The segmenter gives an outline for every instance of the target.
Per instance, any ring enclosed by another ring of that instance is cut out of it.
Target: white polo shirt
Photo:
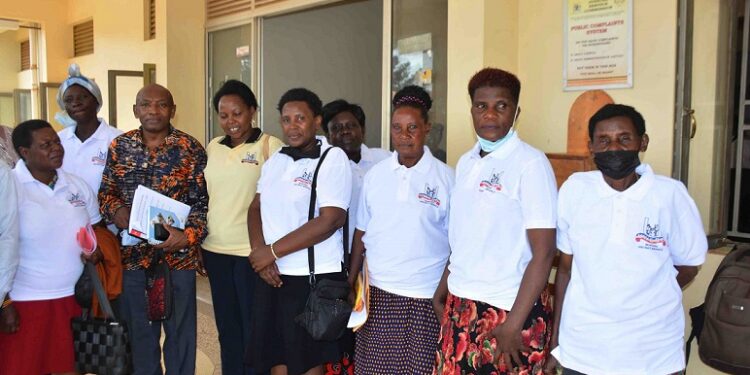
[[[124,132],[109,125],[102,118],[100,124],[95,133],[83,142],[75,135],[76,126],[65,128],[58,133],[65,151],[62,169],[69,173],[75,174],[83,179],[97,195],[99,189],[108,152],[108,149],[113,139]]]
[[[90,223],[95,223],[101,220],[97,201],[91,188],[80,178],[61,169],[57,170],[58,179],[53,189],[33,178],[23,161],[19,160],[14,169],[15,178],[18,183],[19,231],[19,249],[20,261],[10,294],[12,299],[20,301],[55,299],[73,295],[74,285],[82,273],[83,265],[80,256],[82,250],[76,239],[78,230]]]
[[[395,151],[389,159],[376,164],[365,176],[357,219],[357,228],[365,232],[363,238],[368,264],[370,284],[391,293],[413,298],[431,298],[436,290],[450,253],[448,234],[449,199],[454,183],[454,174],[451,168],[434,157],[426,146],[424,154],[414,167],[407,168],[399,163]]]
[[[277,152],[271,156],[263,166],[256,193],[261,194],[261,214],[264,238],[267,244],[273,243],[307,222],[313,175],[319,159],[300,159],[295,161],[287,155]],[[317,184],[317,198],[315,216],[319,216],[319,207],[336,207],[346,210],[349,206],[351,195],[351,169],[348,158],[341,148],[334,147],[327,155],[320,168]],[[315,274],[340,272],[343,256],[342,229],[338,229],[332,236],[315,245]],[[306,248],[282,257],[276,261],[280,274],[296,276],[310,275]],[[331,146],[324,144],[321,148],[321,154]]]
[[[510,310],[518,293],[521,281],[532,254],[526,233],[527,229],[546,228],[556,228],[556,198],[557,194],[555,178],[548,160],[543,153],[522,141],[514,133],[502,147],[483,158],[479,156],[480,147],[478,143],[458,161],[456,172],[456,185],[451,197],[451,204],[449,236],[452,252],[450,258],[448,285],[450,293],[460,297],[481,301],[505,310]]]
[[[387,159],[392,153],[386,150],[379,148],[370,148],[363,144],[361,146],[361,160],[357,163],[350,160],[350,164],[352,169],[352,189],[351,202],[349,210],[349,244],[350,250],[353,239],[353,235],[355,230],[357,216],[357,212],[359,205],[360,194],[366,173],[375,165],[381,161]]]
[[[675,265],[697,266],[704,262],[707,249],[707,241],[696,206],[682,183],[667,177],[655,175],[648,165],[642,164],[635,170],[642,177],[624,192],[615,191],[604,180],[600,171],[575,173],[562,185],[559,196],[558,247],[564,253],[573,255],[571,278],[564,298],[559,335],[559,346],[552,352],[562,365],[577,371],[592,374],[668,374],[680,371],[685,367],[683,347],[684,322],[681,290],[677,282]]]

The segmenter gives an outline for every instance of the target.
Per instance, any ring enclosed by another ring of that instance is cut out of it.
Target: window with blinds
[[[27,40],[20,43],[20,54],[21,62],[20,60],[21,71],[31,69],[30,43],[29,40]]]
[[[76,57],[94,53],[94,28],[93,19],[85,22],[74,25],[73,28],[74,55]]]
[[[155,39],[156,35],[156,0],[144,0],[144,40],[150,40]]]

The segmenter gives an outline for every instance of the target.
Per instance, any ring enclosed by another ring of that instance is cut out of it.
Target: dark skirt
[[[263,373],[278,365],[286,365],[288,375],[297,375],[328,362],[336,362],[340,360],[344,349],[341,340],[331,341],[315,341],[301,326],[294,322],[295,317],[303,311],[310,292],[308,276],[280,276],[284,286],[280,288],[271,287],[256,274],[254,302],[252,306],[250,342],[246,354],[246,363],[254,369],[256,373]],[[346,280],[344,272],[333,273],[315,275],[318,281],[323,279]]]
[[[440,340],[435,367],[433,374],[445,375],[460,374],[504,374],[521,372],[531,374],[541,374],[548,354],[548,345],[551,328],[550,324],[551,306],[550,299],[546,290],[532,308],[523,326],[522,335],[524,344],[530,348],[530,352],[519,354],[521,364],[506,364],[500,354],[495,352],[496,342],[491,330],[505,322],[508,311],[497,308],[485,303],[459,297],[449,294],[447,298],[441,325]]]
[[[361,329],[357,331],[355,358],[355,373],[364,375],[377,374],[429,374],[435,361],[435,352],[438,347],[438,338],[440,327],[430,299],[411,298],[390,293],[378,288],[370,286],[370,302],[367,321]]]

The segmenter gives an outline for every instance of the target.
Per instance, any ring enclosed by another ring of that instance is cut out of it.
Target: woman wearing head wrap
[[[61,85],[56,99],[62,111],[56,114],[55,119],[66,127],[59,134],[65,153],[62,170],[75,174],[84,179],[94,192],[98,192],[108,152],[108,148],[112,140],[123,132],[107,124],[102,118],[98,118],[97,114],[102,105],[102,95],[98,86],[93,80],[82,75],[78,64],[71,64],[68,70],[69,76]]]
[[[365,176],[360,196],[352,254],[350,284],[354,284],[366,253],[370,286],[370,301],[367,321],[356,334],[355,374],[429,374],[434,363],[440,326],[432,307],[431,298],[438,285],[450,253],[448,238],[448,202],[454,183],[454,174],[452,169],[432,155],[425,143],[431,127],[428,116],[432,101],[427,92],[419,86],[407,86],[398,92],[393,99],[393,113],[391,117],[391,141],[395,150],[391,157],[375,165]]]

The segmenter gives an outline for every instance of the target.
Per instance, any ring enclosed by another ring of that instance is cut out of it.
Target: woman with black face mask
[[[703,263],[707,249],[706,238],[696,206],[681,182],[655,174],[649,165],[640,162],[638,153],[646,151],[649,142],[643,117],[633,107],[609,103],[592,116],[589,123],[590,149],[599,170],[573,174],[561,187],[558,198],[557,246],[561,254],[555,282],[555,325],[550,346],[553,350],[547,366],[548,371],[559,361],[565,374],[631,373],[668,374],[680,373],[685,367],[683,344],[684,321],[681,289],[697,275],[697,266]]]

